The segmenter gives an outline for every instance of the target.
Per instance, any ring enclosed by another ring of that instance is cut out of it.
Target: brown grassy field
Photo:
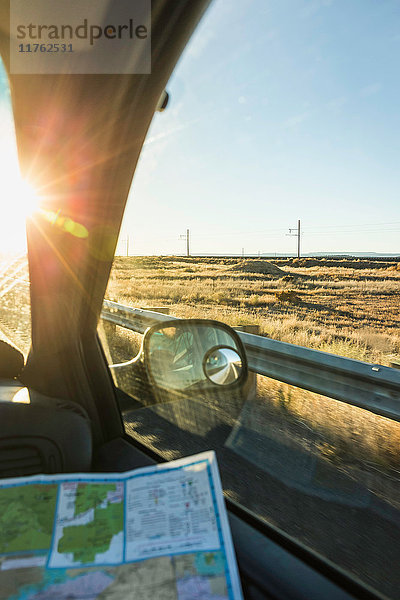
[[[30,345],[31,331],[29,284],[28,267],[25,255],[16,257],[0,260],[0,339],[17,346],[26,357],[29,351]]]
[[[399,308],[400,274],[394,262],[364,260],[288,259],[271,262],[259,260],[171,257],[116,257],[106,297],[111,300],[131,306],[169,306],[171,314],[181,317],[200,317],[221,320],[231,325],[254,324],[259,326],[261,334],[271,338],[363,360],[387,365],[400,358],[400,312]]]

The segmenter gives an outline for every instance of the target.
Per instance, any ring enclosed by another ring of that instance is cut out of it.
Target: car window
[[[149,309],[175,317],[215,319],[253,334],[370,363],[395,369],[400,363],[400,315],[398,304],[400,278],[399,235],[399,101],[398,64],[400,15],[397,2],[303,0],[235,2],[216,0],[208,11],[169,83],[170,103],[164,113],[155,115],[135,176],[105,299],[130,308]],[[209,393],[177,398],[155,395],[132,364],[111,370],[116,385],[133,399],[123,403],[125,432],[167,460],[215,448],[226,496],[391,598],[397,597],[400,581],[395,565],[399,562],[400,511],[399,494],[400,423],[361,408],[251,372],[244,391]],[[110,365],[131,360],[140,350],[142,334],[103,320],[100,330]]]
[[[10,343],[15,346],[26,356],[30,347],[30,312],[29,279],[26,250],[25,221],[35,207],[36,195],[27,182],[22,179],[19,169],[9,86],[6,74],[2,63],[0,60],[0,151],[2,170],[2,208],[0,222],[0,339]]]

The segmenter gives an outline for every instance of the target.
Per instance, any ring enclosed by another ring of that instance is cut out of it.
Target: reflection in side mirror
[[[231,385],[240,379],[243,367],[241,356],[236,350],[228,347],[221,347],[210,350],[204,364],[204,371],[207,378],[213,383],[219,385]]]
[[[206,320],[189,319],[170,321],[158,324],[152,327],[146,332],[143,343],[143,351],[144,361],[151,384],[161,389],[173,391],[188,391],[192,388],[204,390],[220,386],[234,386],[244,382],[247,375],[247,365],[244,348],[236,332],[226,325],[218,322]]]

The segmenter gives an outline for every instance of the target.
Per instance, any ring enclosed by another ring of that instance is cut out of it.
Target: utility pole
[[[300,253],[301,253],[300,249],[301,231],[301,227],[300,218],[298,221],[298,230],[297,234],[298,240],[298,258],[300,258]]]
[[[296,237],[298,238],[297,243],[297,258],[300,258],[300,253],[301,253],[300,249],[301,231],[301,223],[299,218],[297,229],[293,228],[289,228],[289,234],[285,235]],[[296,232],[297,233],[292,233],[292,232]]]
[[[126,237],[128,238],[123,239],[123,238],[119,240],[118,245],[118,250],[121,254],[119,255],[124,256],[126,251],[126,253],[127,258],[129,255],[129,236]],[[123,248],[125,245],[125,250],[123,250]]]
[[[190,255],[190,231],[191,230],[187,229],[185,234],[180,235],[179,238],[181,240],[186,240],[187,256],[188,258]]]

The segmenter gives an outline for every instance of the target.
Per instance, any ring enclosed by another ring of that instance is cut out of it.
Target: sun
[[[26,219],[32,215],[39,207],[39,195],[30,182],[22,178],[19,165],[15,133],[11,107],[0,96],[0,253],[20,253],[26,251]]]
[[[16,200],[16,212],[25,220],[32,215],[40,208],[40,199],[39,195],[33,186],[26,180],[21,177],[14,181],[14,196]]]
[[[29,181],[23,179],[20,172],[16,146],[14,132],[6,129],[0,119],[1,128],[5,134],[0,141],[0,253],[18,253],[26,251],[26,219],[39,209],[40,198],[38,193]]]
[[[34,188],[28,181],[23,179],[20,173],[17,157],[11,153],[7,154],[0,146],[0,164],[1,186],[0,217],[0,251],[9,253],[25,251],[26,247],[26,236],[25,231],[26,223],[26,219],[34,214],[39,208],[40,200],[39,195]]]

